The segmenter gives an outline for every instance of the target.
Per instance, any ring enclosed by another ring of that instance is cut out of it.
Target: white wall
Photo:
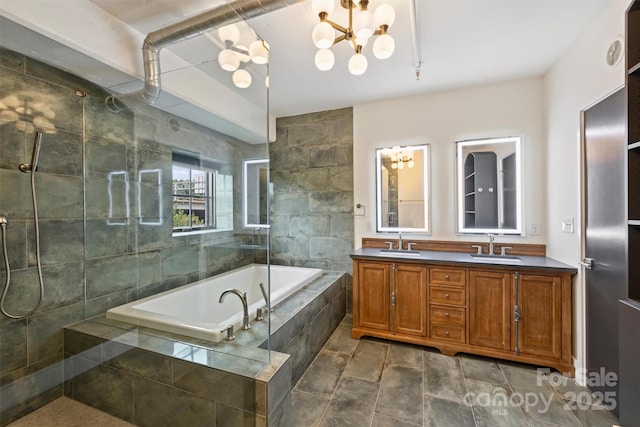
[[[605,57],[609,44],[617,38],[624,39],[624,15],[630,0],[614,0],[611,5],[607,8],[545,77],[547,137],[548,142],[547,159],[547,221],[549,225],[547,233],[547,252],[549,256],[574,266],[578,265],[582,251],[582,221],[580,141],[581,130],[580,113],[624,84],[624,61],[612,68],[606,64]],[[574,353],[576,368],[584,367],[585,344],[584,333],[584,280],[580,273],[574,282]],[[575,233],[562,233],[561,220],[568,217],[575,218]]]
[[[525,184],[525,237],[499,237],[498,241],[529,243],[544,243],[544,235],[531,235],[531,225],[536,224],[540,230],[544,230],[546,203],[544,192],[546,185],[545,161],[546,151],[544,116],[543,82],[542,78],[531,78],[472,88],[417,96],[354,106],[354,202],[366,206],[366,216],[354,216],[355,234],[355,248],[361,247],[361,237],[381,237],[385,235],[375,233],[375,149],[400,145],[431,144],[431,222],[432,232],[430,236],[422,235],[415,238],[430,238],[440,240],[478,240],[484,237],[456,235],[455,186],[455,140],[506,136],[524,134]],[[362,214],[363,210],[355,209],[355,214]]]

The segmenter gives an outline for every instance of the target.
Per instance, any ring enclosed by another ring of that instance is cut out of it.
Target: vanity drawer
[[[449,324],[463,326],[465,325],[466,312],[464,308],[459,308],[435,305],[430,305],[430,320],[432,324],[438,323],[445,324]]]
[[[466,305],[466,288],[460,288],[437,286],[429,286],[429,303],[436,304],[442,304],[462,306]]]
[[[430,283],[435,284],[440,284],[456,286],[464,286],[466,282],[465,278],[466,276],[466,270],[462,269],[452,269],[432,268],[430,271]]]
[[[449,340],[462,343],[466,342],[465,331],[464,326],[460,326],[441,324],[431,324],[431,338],[445,340]]]

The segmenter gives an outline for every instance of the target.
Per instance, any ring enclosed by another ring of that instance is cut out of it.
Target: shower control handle
[[[268,311],[267,307],[259,307],[256,312],[256,316],[255,320],[257,321],[261,321],[264,320],[264,316],[266,315]]]
[[[231,324],[226,328],[220,331],[222,333],[226,333],[227,334],[225,338],[226,341],[231,341],[235,340],[235,328],[233,324]]]

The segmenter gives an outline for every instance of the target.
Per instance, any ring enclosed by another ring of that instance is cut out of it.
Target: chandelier
[[[220,52],[218,56],[218,64],[224,70],[232,73],[232,82],[239,88],[243,89],[249,87],[252,82],[252,76],[246,68],[251,63],[262,65],[267,64],[269,59],[269,46],[266,41],[258,39],[255,33],[250,28],[248,33],[249,46],[247,47],[240,44],[242,35],[237,25],[230,24],[218,29],[218,37],[225,47]],[[267,75],[264,85],[269,86]]]
[[[373,44],[373,53],[376,58],[381,59],[389,58],[393,53],[395,48],[395,43],[393,39],[387,32],[395,20],[395,12],[392,6],[388,4],[383,4],[377,7],[373,14],[368,10],[369,0],[340,0],[341,6],[348,10],[348,26],[344,27],[330,20],[329,15],[334,12],[335,0],[312,0],[312,7],[313,13],[319,16],[320,22],[313,27],[312,38],[314,43],[319,49],[315,56],[315,64],[319,70],[329,70],[333,67],[335,60],[334,53],[328,48],[344,40],[351,43],[355,54],[349,59],[348,68],[352,75],[362,75],[366,70],[368,65],[367,58],[363,55],[362,50],[373,35],[377,36]],[[341,34],[335,38],[336,31]]]
[[[395,146],[392,148],[385,148],[382,150],[382,154],[388,156],[391,161],[391,169],[404,169],[405,165],[409,168],[413,168],[415,165],[413,151],[399,146]]]

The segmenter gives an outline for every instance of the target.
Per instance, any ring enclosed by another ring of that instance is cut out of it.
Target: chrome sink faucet
[[[236,289],[227,289],[220,295],[219,303],[223,303],[224,300],[227,294],[233,294],[237,295],[240,299],[243,305],[243,323],[241,329],[246,330],[251,329],[251,326],[249,322],[248,307],[246,294]]]
[[[495,235],[491,233],[488,234],[489,240],[489,255],[494,255],[494,243]]]
[[[398,249],[401,250],[403,249],[403,244],[402,233],[403,232],[399,231],[399,238],[398,245]]]

